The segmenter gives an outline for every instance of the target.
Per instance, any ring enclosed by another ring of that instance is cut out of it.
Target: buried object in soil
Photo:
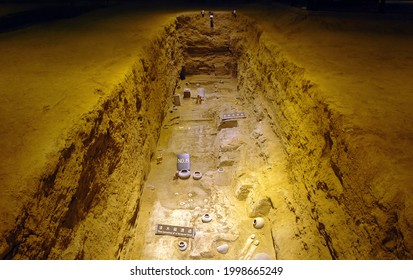
[[[191,175],[191,174],[188,170],[184,169],[182,171],[181,169],[178,173],[178,177],[182,179],[186,179],[190,177]]]
[[[193,179],[198,180],[202,178],[202,173],[198,171],[195,171],[193,174]]]
[[[182,251],[186,250],[188,246],[187,242],[183,241],[179,241],[178,244],[178,249]]]
[[[183,92],[184,94],[184,96],[182,97],[186,98],[190,98],[191,96],[191,90],[189,88],[185,88]]]
[[[227,253],[229,249],[229,245],[228,244],[225,244],[221,245],[217,247],[217,251],[222,254],[226,254]]]
[[[260,217],[256,217],[258,218],[254,218],[253,223],[254,228],[259,229],[263,228],[265,223],[264,219]]]
[[[181,103],[180,94],[176,94],[174,95],[173,96],[173,104],[176,106],[181,106]]]
[[[208,214],[204,214],[201,219],[203,223],[209,223],[212,219],[212,217]]]

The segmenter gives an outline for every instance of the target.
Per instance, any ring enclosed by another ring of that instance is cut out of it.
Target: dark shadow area
[[[196,8],[208,10],[221,9],[233,9],[248,4],[267,1],[239,0],[229,0],[225,1],[219,0],[156,0],[149,1],[131,0],[65,0],[61,1],[57,0],[51,1],[38,0],[14,1],[0,1],[0,33],[14,31],[34,25],[63,19],[72,18],[100,8],[109,8],[124,4],[132,5],[147,10],[172,10],[186,8]],[[8,6],[13,6],[10,10]]]
[[[273,0],[272,2],[284,3],[285,4],[309,10],[322,11],[329,11],[352,12],[367,12],[372,13],[376,12],[381,13],[413,13],[413,1],[409,0],[400,0],[396,1],[386,0],[385,1],[381,0]]]
[[[17,30],[34,25],[57,20],[71,18],[78,16],[105,6],[101,4],[90,4],[86,3],[82,4],[75,4],[67,2],[67,4],[62,3],[60,4],[35,5],[30,8],[19,11],[6,14],[0,16],[0,33],[3,33]]]

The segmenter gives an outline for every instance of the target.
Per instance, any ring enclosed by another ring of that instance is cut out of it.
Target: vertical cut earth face
[[[245,251],[244,246],[252,232],[262,241],[256,252],[277,259],[405,259],[412,258],[413,238],[410,216],[405,212],[402,193],[385,203],[376,198],[381,191],[372,187],[380,178],[358,152],[356,143],[345,133],[343,116],[329,108],[315,85],[305,77],[304,70],[291,63],[250,18],[223,13],[216,13],[214,29],[209,26],[209,19],[189,13],[178,17],[152,42],[124,80],[113,91],[68,137],[66,146],[37,183],[37,192],[32,201],[20,213],[15,228],[8,232],[1,247],[2,257],[8,259],[109,259],[174,258],[191,259],[254,258],[253,252]],[[184,253],[173,246],[176,237],[155,237],[153,225],[161,220],[177,223],[184,219],[180,226],[192,226],[199,231]],[[176,153],[191,151],[191,168],[199,168],[204,176],[198,182],[173,180]],[[183,88],[189,87],[194,91],[201,85],[205,87],[206,99],[198,105],[194,99],[184,100],[179,108],[173,108],[173,95],[179,93],[183,98]],[[220,120],[222,113],[244,111],[247,117],[224,127]],[[213,229],[199,222],[204,209],[211,212]],[[218,252],[210,244],[225,243],[231,248],[226,256]],[[265,217],[265,225],[258,230],[253,227],[254,218]],[[191,193],[191,202],[179,200],[180,195]],[[184,66],[186,76],[184,80],[179,79]],[[181,134],[192,129],[193,134]]]

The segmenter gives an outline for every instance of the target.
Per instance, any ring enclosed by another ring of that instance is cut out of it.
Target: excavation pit
[[[179,16],[162,31],[143,52],[123,81],[108,95],[97,89],[94,93],[102,96],[97,104],[70,132],[60,152],[49,161],[42,174],[29,182],[32,196],[4,231],[0,245],[0,253],[3,258],[20,259],[251,259],[260,254],[267,259],[297,259],[410,258],[412,249],[408,210],[410,201],[402,188],[398,188],[400,196],[381,191],[385,181],[372,163],[362,164],[371,154],[363,143],[381,143],[371,131],[352,124],[340,109],[328,103],[324,93],[284,51],[254,20],[240,13],[234,18],[230,11],[217,11],[212,31],[208,19],[193,11]],[[197,234],[191,241],[191,256],[176,250],[176,238],[168,234],[152,234],[157,223],[169,223],[196,230]],[[175,180],[177,154],[183,151],[191,155],[191,170],[202,170],[202,180]],[[257,230],[251,228],[251,213],[265,213],[266,226]],[[237,197],[238,181],[254,177],[254,183],[248,185],[248,191]],[[251,233],[244,230],[255,230],[260,241],[242,250]],[[197,103],[184,88],[199,93],[202,85],[204,99]],[[224,254],[218,253],[214,244],[224,242],[232,249]],[[221,117],[228,112],[246,112],[241,118]],[[202,223],[201,216],[208,212],[214,217],[210,223]],[[46,104],[40,111],[46,115],[54,107]],[[223,128],[218,121],[233,123]],[[408,142],[409,136],[404,133],[401,138]],[[294,37],[298,29],[288,35]],[[295,21],[307,20],[299,17]]]

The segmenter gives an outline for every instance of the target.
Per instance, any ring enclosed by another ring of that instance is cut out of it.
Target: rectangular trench
[[[411,255],[403,236],[411,236],[409,229],[399,227],[399,214],[379,205],[373,206],[386,217],[382,223],[375,220],[364,200],[375,196],[366,190],[359,198],[356,192],[364,187],[346,168],[352,164],[342,131],[339,114],[331,111],[319,97],[316,87],[305,77],[304,71],[289,61],[277,50],[266,44],[261,30],[248,17],[233,18],[229,12],[217,12],[214,28],[210,29],[208,19],[192,13],[182,15],[151,43],[146,52],[107,100],[102,101],[69,135],[66,146],[36,184],[38,190],[32,202],[23,208],[14,228],[8,232],[0,246],[2,258],[11,259],[248,259],[259,258],[282,259],[334,259],[373,258],[378,253],[387,258],[405,258]],[[154,234],[156,223],[192,227],[198,232],[193,239]],[[203,175],[200,180],[175,178],[177,153],[189,153],[191,157],[191,172],[198,171]],[[221,126],[220,115],[244,111],[245,117],[228,126]],[[194,94],[199,87],[205,88],[205,99],[198,105],[195,98],[183,98],[183,89],[189,87]],[[173,94],[181,94],[181,106],[172,107]],[[261,228],[254,227],[255,218],[262,218],[266,224]],[[184,65],[187,72],[185,79],[179,81],[179,73]],[[201,216],[209,213],[213,221],[204,224]],[[178,248],[179,241],[187,241],[188,247],[183,251]]]

